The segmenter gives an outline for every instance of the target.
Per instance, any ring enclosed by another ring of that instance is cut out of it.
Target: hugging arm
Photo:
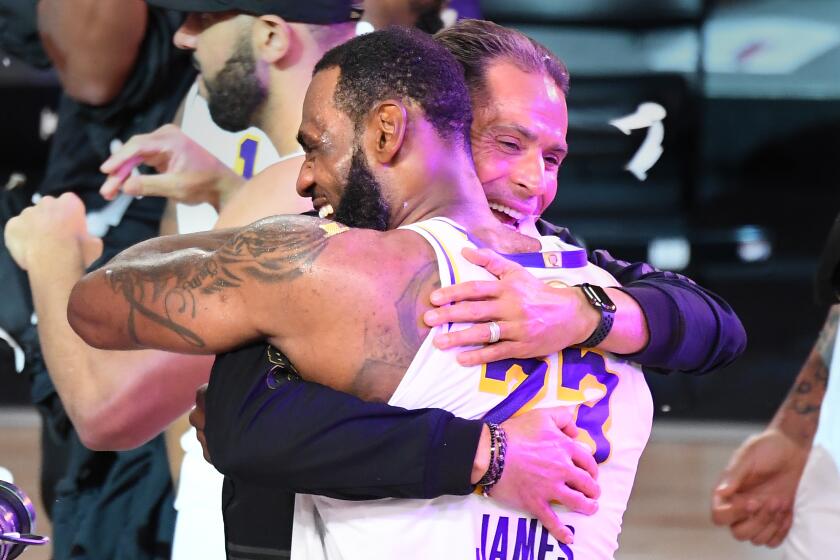
[[[152,348],[184,353],[215,354],[260,338],[269,338],[286,325],[287,321],[277,321],[276,310],[294,307],[295,282],[312,265],[326,245],[329,235],[317,219],[300,216],[280,216],[263,220],[244,228],[158,238],[136,245],[121,253],[103,268],[87,275],[73,288],[68,309],[68,317],[73,328],[90,345],[106,349],[129,349]]]
[[[665,372],[674,370],[690,374],[702,374],[731,364],[746,348],[746,333],[739,319],[729,304],[718,295],[700,286],[687,277],[673,272],[661,271],[645,263],[630,263],[612,258],[606,251],[593,251],[591,261],[612,274],[622,285],[621,290],[636,300],[644,314],[650,334],[650,341],[641,351],[624,356],[654,371]]]
[[[630,263],[615,259],[605,251],[595,251],[589,254],[590,262],[606,270],[620,283],[621,287],[605,289],[617,306],[613,328],[598,348],[622,355],[641,364],[644,368],[664,373],[675,371],[692,374],[702,374],[731,363],[744,351],[747,336],[740,321],[730,306],[721,298],[682,275],[657,269],[645,263]],[[494,274],[500,280],[469,282],[444,288],[433,294],[433,303],[441,307],[426,314],[427,325],[434,326],[449,322],[473,322],[482,323],[465,330],[436,337],[435,344],[441,348],[486,344],[489,338],[487,322],[495,321],[501,326],[501,342],[459,354],[461,364],[470,365],[509,358],[527,358],[544,355],[584,341],[598,325],[599,316],[583,297],[581,290],[557,289],[544,285],[522,267],[491,252],[464,250],[465,257]],[[555,235],[573,245],[581,245],[567,230],[540,221],[541,233]]]

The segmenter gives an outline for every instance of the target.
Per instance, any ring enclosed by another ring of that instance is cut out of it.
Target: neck
[[[541,247],[539,241],[510,229],[498,221],[489,208],[483,188],[475,172],[473,162],[464,150],[443,149],[433,157],[419,161],[414,169],[403,170],[403,177],[416,177],[417,188],[407,191],[415,194],[395,209],[390,226],[394,228],[436,217],[446,217],[455,221],[465,228],[484,245],[500,252],[513,253],[536,251]],[[427,148],[432,143],[426,143]]]
[[[297,66],[292,71],[286,70],[273,72],[269,96],[256,119],[258,127],[263,130],[271,140],[279,155],[284,156],[300,151],[300,147],[296,139],[296,133],[300,123],[305,87],[289,87],[289,84],[307,83],[311,76],[311,66],[302,72],[297,72]]]
[[[434,172],[421,178],[424,188],[418,190],[419,194],[396,208],[392,220],[392,226],[397,227],[441,216],[452,219],[471,231],[476,232],[485,231],[492,235],[509,236],[513,232],[504,226],[495,218],[490,210],[481,184],[474,170],[473,163],[464,151],[457,151],[459,155],[448,154],[444,164],[436,167],[427,165],[426,169],[432,168]]]

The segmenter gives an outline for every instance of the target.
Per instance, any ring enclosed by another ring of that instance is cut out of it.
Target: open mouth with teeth
[[[507,206],[490,201],[489,206],[495,217],[503,224],[513,229],[517,229],[520,224],[526,215]]]
[[[318,209],[318,213],[319,217],[323,219],[332,218],[334,214],[334,210],[331,204],[327,203]]]

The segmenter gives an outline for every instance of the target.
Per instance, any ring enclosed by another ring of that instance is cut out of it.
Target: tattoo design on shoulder
[[[197,348],[205,347],[205,341],[185,324],[196,319],[199,308],[198,299],[203,295],[216,294],[241,287],[244,276],[269,284],[292,281],[311,267],[326,246],[328,238],[347,229],[342,226],[332,227],[332,222],[304,216],[280,216],[259,221],[237,232],[212,254],[202,250],[180,251],[173,256],[162,255],[148,265],[140,264],[123,268],[118,266],[106,272],[111,289],[125,298],[129,305],[128,328],[130,335],[135,342],[140,343],[136,322],[139,315],[178,335],[182,340]]]
[[[325,247],[328,238],[347,229],[333,222],[302,216],[282,216],[263,220],[242,230],[216,252],[222,273],[220,280],[231,283],[237,288],[242,279],[233,271],[240,271],[264,283],[275,283],[293,280],[311,266]],[[214,282],[207,289],[213,291],[226,288],[226,284],[218,285]]]
[[[399,384],[423,342],[429,330],[422,322],[422,314],[424,310],[423,297],[431,290],[440,286],[436,261],[431,261],[420,267],[408,282],[399,297],[394,303],[399,331],[398,335],[395,328],[381,325],[364,325],[364,343],[365,359],[361,367],[354,377],[351,392],[355,395],[366,400],[386,402]]]
[[[399,299],[395,302],[402,339],[406,347],[411,349],[412,353],[419,349],[428,330],[421,320],[423,304],[421,300],[425,289],[430,286],[434,289],[441,287],[436,261],[431,261],[422,267],[406,286]]]

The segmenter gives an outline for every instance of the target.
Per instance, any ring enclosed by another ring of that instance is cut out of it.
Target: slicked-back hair
[[[358,133],[362,130],[364,118],[377,103],[389,99],[397,99],[416,104],[441,137],[451,142],[468,148],[470,126],[472,117],[470,97],[464,79],[462,67],[449,52],[425,33],[407,27],[391,27],[357,37],[328,51],[316,65],[313,74],[335,67],[339,68],[340,74],[334,96],[334,102],[337,108],[349,116]]]
[[[497,62],[508,62],[526,73],[540,73],[550,77],[566,96],[569,90],[569,73],[564,63],[543,45],[520,32],[483,20],[465,19],[448,28],[437,33],[433,38],[445,47],[462,65],[468,87],[475,101],[487,101],[486,71],[490,64]]]

